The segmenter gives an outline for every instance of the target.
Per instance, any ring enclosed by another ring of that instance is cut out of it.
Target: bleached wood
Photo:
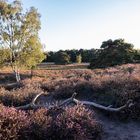
[[[134,105],[132,100],[128,100],[127,103],[120,107],[114,108],[113,109],[112,105],[108,106],[107,107],[94,102],[86,101],[81,101],[76,99],[75,96],[78,94],[76,93],[75,93],[72,95],[73,96],[63,101],[62,103],[58,104],[58,107],[60,107],[73,102],[77,104],[89,105],[94,107],[95,108],[106,111],[113,112],[119,112],[125,109],[126,108],[128,108]],[[32,102],[29,104],[22,106],[16,107],[16,109],[21,109],[25,110],[32,109],[45,108],[49,108],[51,107],[47,105],[49,104],[37,105],[35,104],[36,100],[42,95],[48,95],[45,93],[41,93],[37,95],[36,95]]]

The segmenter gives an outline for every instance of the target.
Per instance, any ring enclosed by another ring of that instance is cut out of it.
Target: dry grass
[[[37,68],[38,69],[54,70],[63,70],[66,69],[64,70],[75,69],[86,69],[89,65],[89,63],[75,63],[64,65],[58,65],[51,63],[42,63],[38,65]]]

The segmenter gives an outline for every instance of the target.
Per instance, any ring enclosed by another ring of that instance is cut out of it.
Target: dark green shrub
[[[104,41],[101,46],[100,48],[101,48],[97,53],[95,58],[91,61],[90,66],[90,68],[103,68],[112,66],[117,65],[125,64],[127,63],[131,63],[135,60],[134,59],[135,52],[133,48],[134,47],[133,44],[127,43],[123,40],[125,39],[117,39],[113,41],[110,39],[111,40]]]

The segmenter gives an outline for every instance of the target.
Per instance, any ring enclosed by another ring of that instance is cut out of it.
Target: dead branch
[[[111,105],[107,107],[93,102],[85,101],[80,101],[76,99],[73,99],[73,101],[77,104],[89,105],[101,110],[103,110],[111,112],[119,112],[125,109],[126,108],[130,107],[134,104],[132,104],[132,100],[128,100],[126,104],[120,107],[116,108],[111,107]]]
[[[60,107],[66,105],[64,104],[69,104],[70,103],[74,101],[72,100],[74,100],[76,95],[78,94],[76,93],[75,92],[72,96],[72,97],[69,98],[64,101],[58,105]]]
[[[21,86],[23,85],[19,82],[20,83],[15,82],[15,83],[4,84],[0,84],[0,88],[1,87],[8,89],[11,89],[16,88]]]
[[[47,94],[42,92],[39,94],[37,94],[30,104],[25,105],[17,107],[14,108],[24,110],[34,109],[43,108],[48,108],[49,106],[47,104],[43,105],[45,104],[41,105],[36,104],[37,99],[41,96],[43,95],[47,96]]]
[[[75,93],[72,95],[73,96],[65,100],[57,106],[60,107],[73,102],[77,104],[89,105],[94,107],[95,108],[106,111],[113,112],[119,112],[125,109],[126,108],[128,108],[134,105],[132,100],[128,100],[126,104],[122,106],[117,108],[113,108],[112,105],[106,107],[106,106],[101,105],[94,102],[86,101],[80,101],[76,99],[75,100],[75,96],[78,94],[76,93]],[[40,96],[43,95],[48,95],[45,93],[41,93],[37,95],[36,96],[31,103],[23,106],[16,107],[16,109],[21,109],[25,110],[32,109],[45,108],[49,108],[52,106],[48,106],[47,103],[42,105],[41,104],[39,105],[35,103]]]
[[[41,105],[37,104],[36,103],[37,99],[41,96],[43,95],[47,96],[47,94],[42,92],[38,94],[37,94],[30,104],[25,105],[17,107],[16,108],[16,109],[27,110],[31,109],[46,108],[50,108],[53,106],[48,106],[48,104],[47,103],[42,105],[40,104]],[[72,95],[73,96],[65,100],[61,103],[57,106],[60,107],[70,103],[74,101],[73,100],[77,94],[78,93],[75,93]]]
[[[41,93],[36,95],[34,99],[33,99],[31,103],[34,105],[35,105],[35,103],[39,97],[43,95],[47,96],[47,94],[42,92]]]

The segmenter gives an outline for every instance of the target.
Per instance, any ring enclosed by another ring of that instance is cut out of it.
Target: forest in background
[[[125,40],[123,39],[118,39],[114,40],[110,39],[108,40],[103,42],[100,48],[101,49],[92,49],[88,50],[84,49],[76,50],[75,49],[71,50],[60,50],[56,52],[51,51],[45,53],[46,57],[47,58],[42,61],[45,62],[55,62],[56,64],[60,64],[79,63],[90,63],[90,68],[102,68],[111,66],[124,64],[129,63],[139,63],[140,61],[140,50],[136,49],[134,49],[134,45],[130,43],[125,42]]]

